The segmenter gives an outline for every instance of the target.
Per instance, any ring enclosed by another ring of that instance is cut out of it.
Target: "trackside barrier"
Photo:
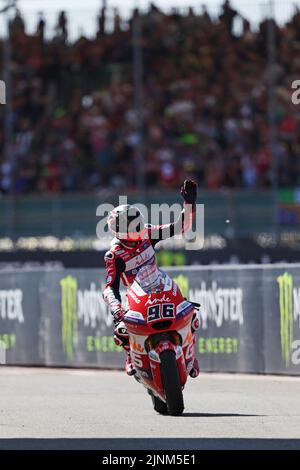
[[[5,344],[2,342],[0,342],[0,365],[5,365],[6,363],[6,351]]]
[[[201,327],[197,335],[196,348],[202,371],[253,373],[268,373],[300,375],[300,265],[282,265],[268,265],[175,268],[167,270],[179,285],[185,296],[201,304],[200,315]],[[112,336],[113,326],[111,317],[102,298],[104,279],[104,270],[19,270],[0,272],[0,362],[9,365],[31,365],[118,368],[123,367],[124,356],[120,348],[115,345]]]

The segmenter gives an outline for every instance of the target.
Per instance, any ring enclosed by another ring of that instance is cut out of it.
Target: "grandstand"
[[[263,237],[266,248],[288,240],[297,247],[299,214],[297,189],[300,181],[299,146],[300,141],[298,105],[293,105],[291,84],[300,74],[298,61],[300,10],[290,8],[290,16],[283,22],[271,18],[272,11],[265,8],[259,24],[251,22],[227,1],[214,12],[205,8],[164,10],[152,4],[145,10],[136,10],[122,15],[112,3],[99,9],[95,33],[74,35],[66,12],[57,12],[56,24],[50,35],[46,16],[39,15],[35,29],[29,31],[22,9],[11,8],[8,17],[8,34],[1,39],[1,74],[7,83],[9,99],[7,105],[0,107],[0,206],[2,215],[0,227],[1,247],[20,246],[19,237],[54,236],[59,239],[66,237],[78,239],[95,237],[95,208],[104,198],[114,200],[118,194],[130,194],[133,200],[157,201],[162,188],[167,201],[176,201],[178,187],[184,178],[196,178],[202,191],[201,200],[206,206],[206,232],[208,236],[219,235],[227,239],[251,238],[255,242]],[[226,217],[231,220],[230,227],[225,224]]]

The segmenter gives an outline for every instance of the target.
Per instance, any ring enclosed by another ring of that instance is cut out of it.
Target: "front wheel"
[[[160,353],[161,368],[161,372],[162,382],[165,390],[167,407],[169,414],[173,416],[179,416],[183,413],[184,407],[183,395],[182,390],[176,358],[175,352],[171,350],[167,350]]]

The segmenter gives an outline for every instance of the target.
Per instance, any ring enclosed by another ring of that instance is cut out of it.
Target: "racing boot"
[[[125,368],[126,373],[130,376],[135,375],[136,371],[132,363],[130,353],[129,336],[125,325],[124,322],[120,322],[120,323],[116,325],[114,332],[114,341],[117,346],[122,346],[126,353],[127,353],[126,357]]]
[[[127,374],[127,375],[132,376],[136,374],[136,371],[132,363],[130,354],[128,351],[125,365],[125,370]]]
[[[193,335],[200,327],[200,323],[198,315],[195,313],[193,317],[193,319],[191,324],[191,328]]]
[[[189,373],[190,377],[195,378],[200,374],[200,369],[198,361],[195,357],[193,361],[193,366]]]

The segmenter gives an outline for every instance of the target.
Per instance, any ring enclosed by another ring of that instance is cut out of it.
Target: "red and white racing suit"
[[[150,224],[146,226],[146,233],[143,239],[133,246],[129,246],[116,238],[112,242],[111,249],[105,254],[106,276],[106,284],[103,296],[113,315],[122,309],[120,291],[120,279],[126,287],[130,287],[134,281],[139,269],[147,265],[156,265],[156,260],[154,248],[157,243],[166,239],[185,232],[191,228],[195,211],[195,205],[184,203],[184,208],[178,220],[174,223],[157,226]]]

